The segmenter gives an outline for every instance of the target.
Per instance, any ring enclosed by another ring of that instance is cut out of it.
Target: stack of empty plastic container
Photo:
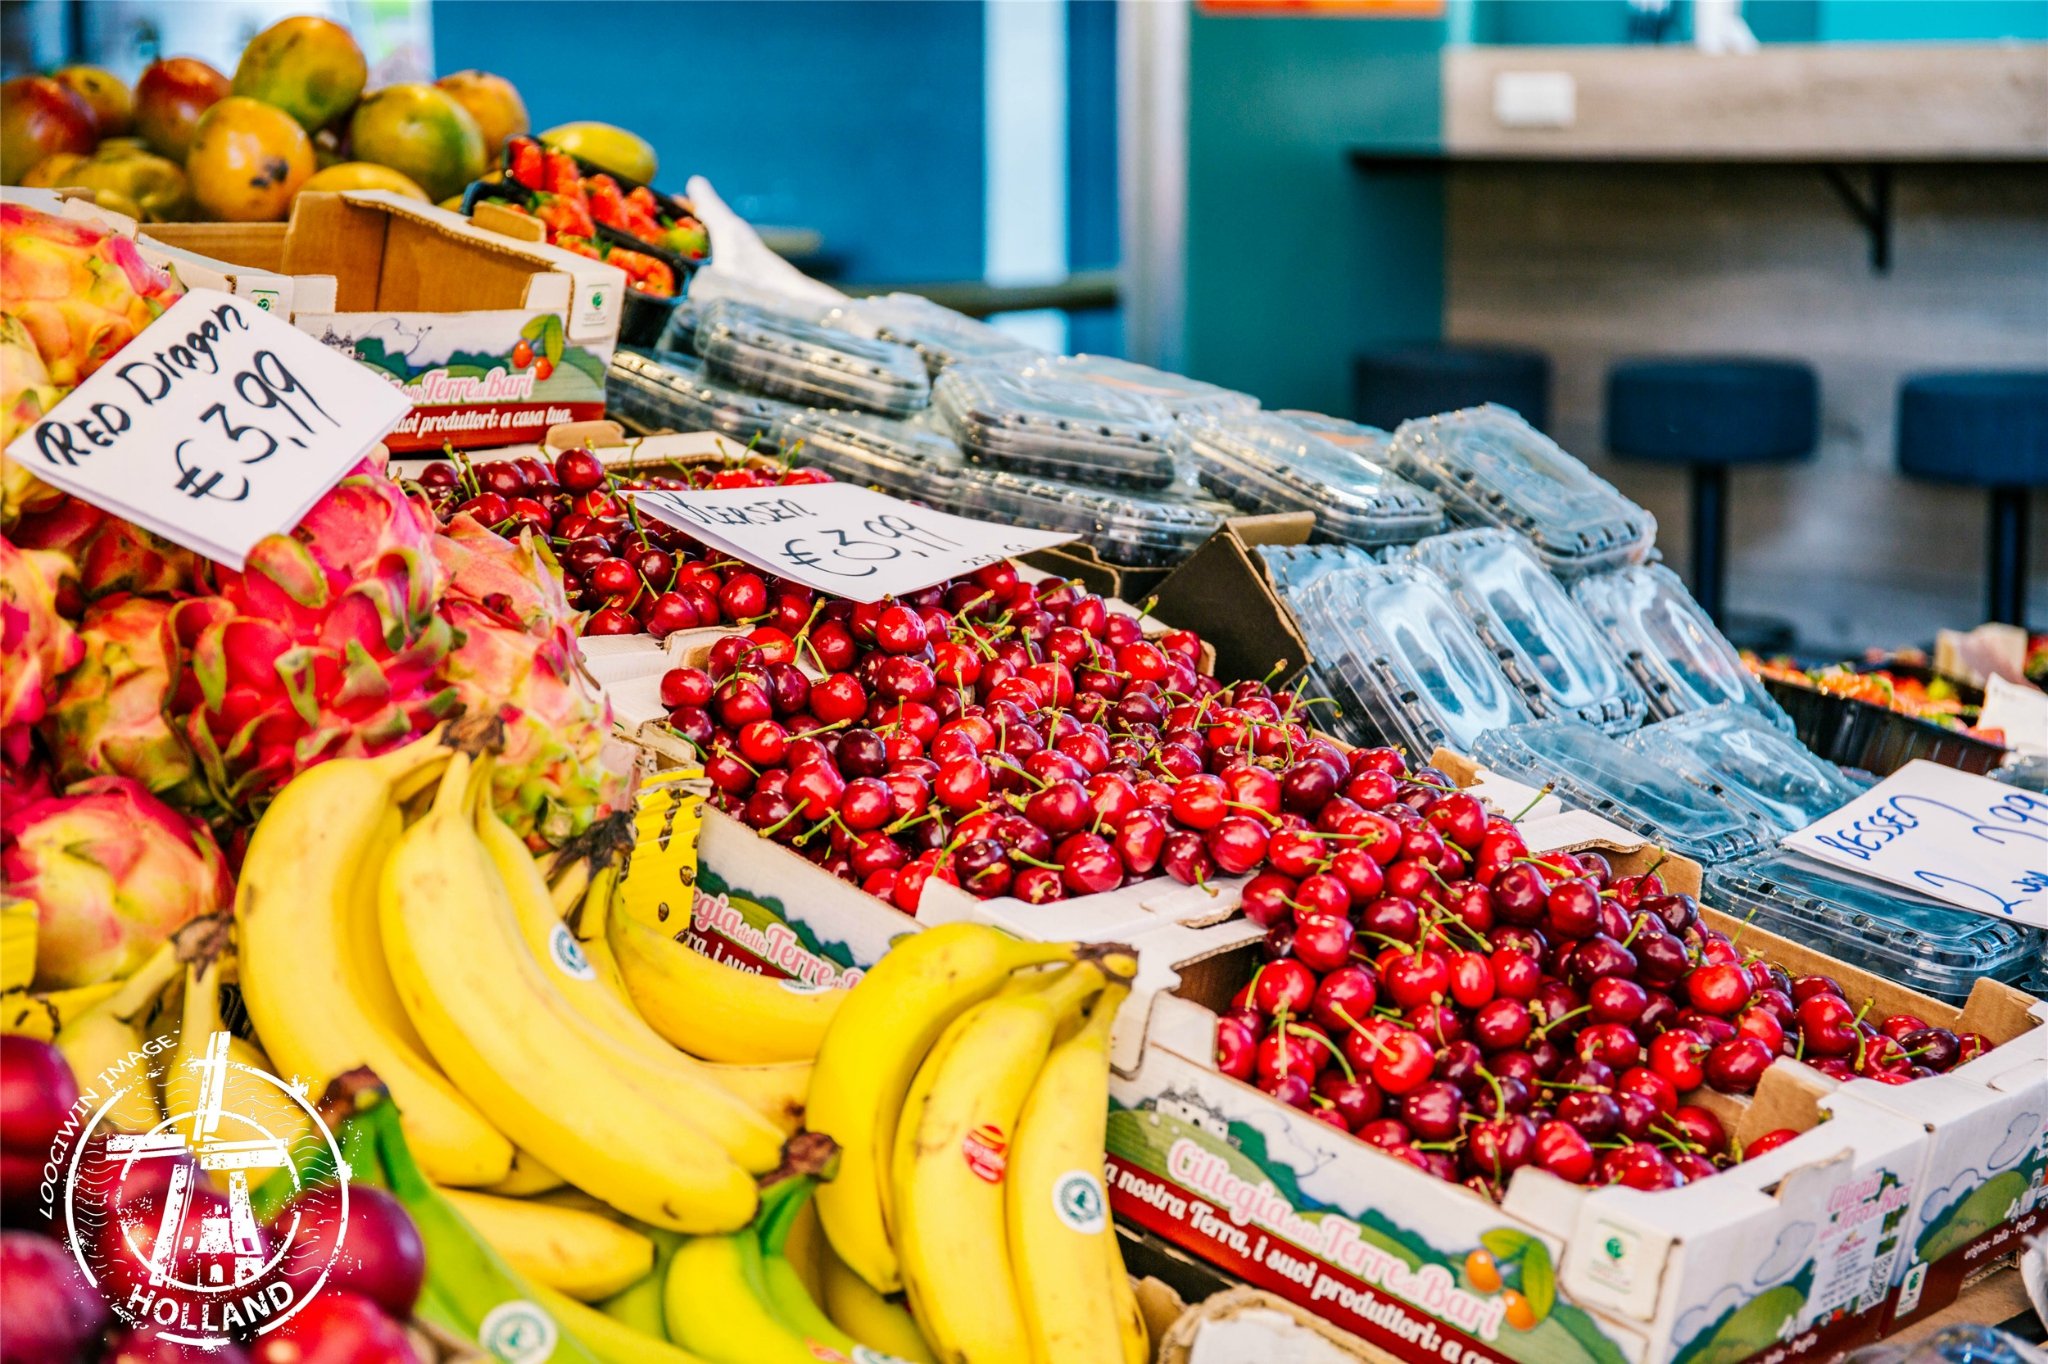
[[[1644,560],[1653,548],[1656,526],[1653,518],[1512,411],[1492,404],[1404,422],[1387,446],[1387,459],[1396,472],[1439,496],[1454,518],[1470,526],[1498,526],[1527,536],[1548,568],[1566,578]]]
[[[619,349],[615,354],[605,379],[607,409],[649,430],[716,431],[744,444],[769,442],[776,422],[804,411],[802,407],[725,384],[710,377],[701,361],[680,354]]]
[[[1790,734],[1792,723],[1670,569],[1658,564],[1640,564],[1588,576],[1573,585],[1572,596],[1604,634],[1611,650],[1635,675],[1657,716],[1668,717],[1723,703],[1745,704]]]
[[[1165,409],[1141,394],[1034,370],[1029,376],[996,363],[952,366],[936,380],[934,405],[971,461],[1008,472],[1109,488],[1157,491],[1175,480],[1173,419]]]
[[[922,357],[908,345],[857,336],[796,315],[725,297],[698,309],[693,344],[714,378],[805,405],[856,409],[901,417],[927,407],[930,399],[929,377]]]
[[[1550,783],[1565,802],[1584,808],[1705,865],[1705,897],[1714,908],[1936,997],[1960,1003],[1981,975],[2023,985],[2042,968],[2044,935],[1847,874],[1776,849],[1780,838],[1838,805],[1847,781],[1789,740],[1732,707],[1651,726],[1624,746],[1582,722],[1552,719],[1482,734],[1471,754],[1494,772],[1532,784]]]
[[[1180,419],[1178,443],[1203,488],[1242,510],[1254,513],[1310,511],[1316,515],[1315,538],[1366,547],[1406,543],[1443,527],[1443,506],[1436,497],[1349,450],[1325,440],[1281,416],[1255,411],[1196,411]]]
[[[1428,538],[1409,551],[1411,560],[1435,572],[1448,585],[1460,607],[1537,716],[1583,719],[1612,735],[1640,726],[1648,706],[1645,697],[1629,673],[1606,652],[1597,629],[1544,566],[1525,537],[1501,530],[1466,530]]]
[[[898,497],[950,510],[956,504],[960,453],[950,438],[928,424],[865,413],[814,409],[792,411],[775,424],[773,439],[802,463],[823,469],[841,481],[872,486]]]
[[[1260,405],[1253,396],[1125,360],[1096,355],[1047,356],[1025,362],[1003,361],[1023,378],[1055,377],[1092,382],[1149,399],[1176,416],[1198,411],[1251,411]]]
[[[990,359],[1021,360],[1046,354],[1001,330],[917,295],[900,292],[858,300],[836,311],[829,320],[832,324],[912,347],[920,354],[933,378],[950,365]]]
[[[956,479],[954,513],[1008,524],[1076,532],[1107,562],[1125,567],[1165,567],[1179,563],[1218,529],[1229,508],[1205,500],[1168,494],[1147,495],[969,466]]]
[[[1340,709],[1326,724],[1341,736],[1359,744],[1391,743],[1425,756],[1441,745],[1465,752],[1484,731],[1525,722],[1532,713],[1437,576],[1411,563],[1335,570],[1316,576],[1292,594],[1290,602],[1313,654],[1316,674]]]

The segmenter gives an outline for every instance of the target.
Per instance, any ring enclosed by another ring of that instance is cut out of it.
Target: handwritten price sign
[[[1915,761],[1834,814],[1783,840],[1785,846],[1812,857],[1995,918],[2048,929],[2048,797],[1925,761]]]
[[[934,511],[853,484],[820,484],[767,489],[635,493],[638,508],[754,566],[822,591],[865,603],[905,594],[1003,559],[1074,540],[1074,534],[997,525]]]
[[[7,448],[6,455],[51,484],[238,570],[257,539],[294,527],[305,511],[411,409],[397,386],[245,300],[209,290],[192,290]]]

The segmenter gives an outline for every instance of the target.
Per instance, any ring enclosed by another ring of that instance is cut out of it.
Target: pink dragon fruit
[[[80,662],[86,646],[60,608],[60,597],[75,569],[71,560],[60,552],[22,549],[0,536],[0,656],[7,664],[0,672],[0,755],[15,766],[28,762],[31,727],[44,717],[48,701],[62,676]]]
[[[16,317],[31,337],[53,384],[65,389],[80,383],[182,295],[183,289],[168,272],[143,260],[133,240],[83,222],[51,216],[17,203],[0,203],[0,309]]]
[[[480,604],[508,623],[558,640],[565,659],[574,650],[573,612],[569,604],[558,563],[542,538],[527,530],[517,542],[502,537],[465,512],[455,515],[435,538],[434,551],[448,579],[447,595]]]
[[[18,520],[10,533],[18,544],[30,548],[60,550],[76,562],[80,590],[88,602],[115,592],[163,596],[188,594],[195,585],[200,561],[197,555],[136,525],[65,494],[58,494],[51,504]]]
[[[379,753],[452,713],[456,694],[434,674],[454,642],[449,623],[434,613],[443,579],[432,549],[433,522],[391,482],[363,465],[317,502],[292,534],[268,536],[253,548],[241,573],[207,565],[201,585],[212,594],[179,602],[168,619],[177,655],[170,711],[199,759],[215,799],[230,812],[254,814],[292,774],[326,758]]]
[[[468,714],[496,714],[505,724],[507,742],[493,770],[494,798],[500,813],[529,840],[557,846],[624,802],[627,765],[609,738],[611,718],[608,703],[577,667],[573,650],[559,647],[552,630],[531,634],[477,603],[453,597],[442,608],[461,636],[461,643],[446,659],[441,674],[452,683]]]
[[[189,748],[163,715],[170,687],[166,623],[173,606],[166,601],[117,593],[87,607],[79,630],[85,646],[84,660],[64,678],[41,728],[60,783],[68,784],[91,777],[115,775],[133,778],[176,805],[190,806],[204,799]]]
[[[224,856],[204,826],[168,807],[137,782],[119,776],[87,780],[65,795],[12,804],[0,821],[7,842],[0,869],[6,893],[34,901],[39,909],[35,989],[63,989],[113,979],[135,969],[166,936],[192,918],[224,909],[232,902],[232,887]]]
[[[0,450],[35,423],[60,401],[67,390],[53,383],[25,325],[12,314],[0,310]],[[9,525],[24,511],[46,507],[63,495],[37,479],[28,467],[0,455],[0,526]]]

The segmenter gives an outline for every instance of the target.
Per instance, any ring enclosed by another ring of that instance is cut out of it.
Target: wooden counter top
[[[1441,160],[1488,160],[1889,163],[2033,161],[2048,159],[2048,43],[1767,45],[1752,54],[1709,55],[1687,47],[1470,47],[1447,49],[1443,56],[1443,136]],[[1564,72],[1577,87],[1573,125],[1562,128],[1503,127],[1494,118],[1494,79],[1504,72]],[[1361,146],[1360,157],[1383,154]]]

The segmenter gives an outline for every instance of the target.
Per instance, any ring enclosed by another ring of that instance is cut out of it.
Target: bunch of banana
[[[152,1131],[165,1117],[153,1077],[162,1064],[145,1050],[155,1033],[144,1026],[180,978],[186,961],[213,960],[228,929],[224,917],[216,915],[193,920],[172,934],[139,968],[100,997],[62,1020],[51,1039],[68,1061],[82,1089],[113,1096],[105,1109],[105,1120],[134,1134]],[[83,991],[64,992],[75,997]]]
[[[1021,942],[987,927],[956,923],[927,930],[898,943],[854,989],[828,1030],[815,1066],[806,1123],[843,1146],[838,1177],[819,1188],[818,1207],[832,1253],[824,1266],[825,1296],[842,1328],[859,1318],[878,1339],[902,1318],[891,1295],[903,1291],[929,1357],[952,1364],[1121,1364],[1146,1358],[1148,1347],[1109,1222],[1102,1178],[1110,1025],[1137,965],[1125,948]]]

